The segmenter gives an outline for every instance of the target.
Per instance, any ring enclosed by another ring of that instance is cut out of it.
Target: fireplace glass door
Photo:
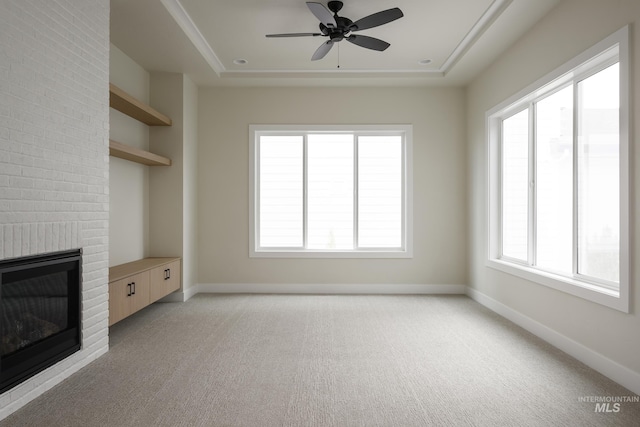
[[[80,348],[80,310],[81,252],[77,250],[24,258],[0,261],[0,391],[7,390],[71,354]]]

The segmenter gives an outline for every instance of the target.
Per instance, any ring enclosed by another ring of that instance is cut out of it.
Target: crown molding
[[[219,59],[207,41],[189,15],[179,0],[161,0],[163,5],[203,57],[205,60],[218,76],[225,71],[225,67]]]
[[[443,76],[450,72],[454,66],[468,51],[477,41],[482,35],[497,19],[507,8],[511,4],[513,0],[495,0],[460,42],[445,61],[439,70]]]

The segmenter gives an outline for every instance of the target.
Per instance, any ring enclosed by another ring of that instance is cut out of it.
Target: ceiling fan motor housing
[[[347,18],[336,16],[334,17],[338,28],[329,28],[322,23],[319,24],[319,27],[322,33],[330,38],[333,42],[339,41],[345,38],[348,33],[352,31],[353,21]]]

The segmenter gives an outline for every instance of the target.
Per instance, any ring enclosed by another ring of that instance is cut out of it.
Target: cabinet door
[[[150,270],[150,287],[149,291],[150,295],[150,304],[158,300],[166,295],[165,290],[165,279],[164,281],[166,267],[164,265],[162,266],[156,267]]]
[[[112,325],[126,317],[131,313],[130,302],[130,291],[128,278],[109,283],[109,326]]]
[[[181,281],[181,264],[180,259],[172,262],[166,266],[167,272],[167,276],[165,282],[165,288],[166,294],[171,293],[180,289]]]
[[[147,271],[132,276],[127,280],[131,285],[131,314],[145,307],[150,304],[149,291],[149,272]]]
[[[154,302],[169,294],[179,289],[181,280],[180,267],[180,259],[172,262],[155,268],[150,271],[150,302]]]

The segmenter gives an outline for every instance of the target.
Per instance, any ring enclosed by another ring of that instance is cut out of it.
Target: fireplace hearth
[[[80,249],[0,261],[0,393],[13,387],[72,354],[80,349],[80,302],[82,253]]]

